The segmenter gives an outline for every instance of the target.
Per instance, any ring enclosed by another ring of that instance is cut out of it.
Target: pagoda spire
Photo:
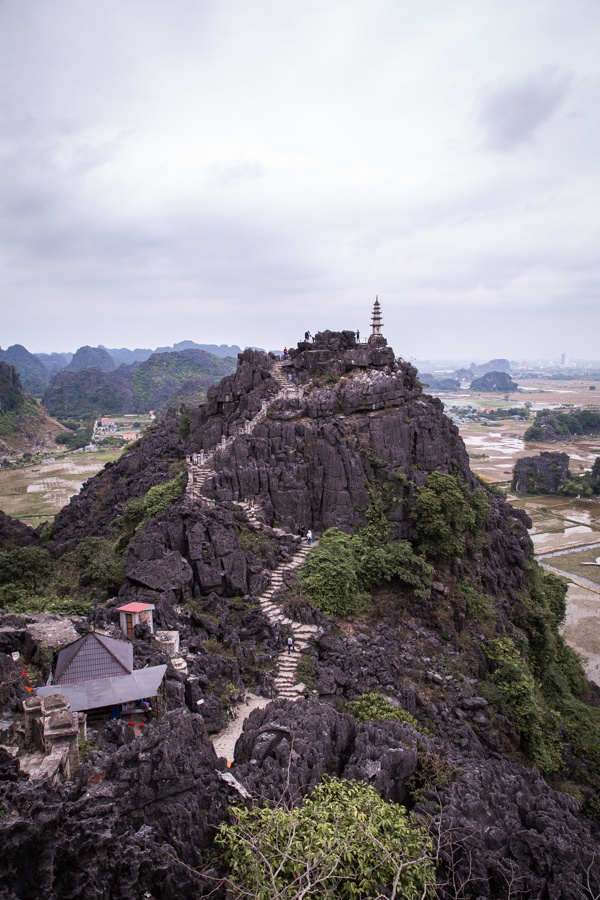
[[[382,334],[381,329],[383,324],[381,318],[381,308],[377,295],[373,308],[371,324],[372,328],[372,334],[370,335],[368,343],[377,345],[386,346],[388,342]]]

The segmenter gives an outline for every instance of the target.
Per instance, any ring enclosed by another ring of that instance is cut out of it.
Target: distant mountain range
[[[85,346],[78,349],[75,354],[67,352],[31,353],[23,345],[15,344],[4,350],[0,349],[0,360],[14,366],[19,374],[23,388],[30,394],[39,399],[43,396],[53,377],[59,372],[65,370],[76,372],[92,367],[103,372],[110,372],[122,365],[130,366],[147,360],[155,354],[173,353],[188,350],[201,350],[221,359],[231,358],[235,361],[242,348],[236,345],[199,344],[189,340],[177,343],[172,346],[159,347],[155,350],[141,349],[130,350],[126,348],[112,349],[101,346],[95,347]]]
[[[54,437],[64,430],[60,424],[51,419],[46,412],[22,387],[19,375],[14,366],[4,361],[0,361],[0,457],[17,455],[27,450],[31,451],[44,447],[54,446]]]
[[[185,403],[196,405],[205,398],[207,388],[235,370],[237,360],[219,358],[200,349],[190,349],[173,352],[154,353],[149,359],[116,368],[108,352],[99,348],[81,348],[67,367],[53,376],[41,402],[51,415],[59,419],[79,419],[105,414],[121,414],[148,413],[151,409],[158,411],[170,406]],[[79,368],[86,360],[96,364]],[[105,368],[111,363],[112,369]]]

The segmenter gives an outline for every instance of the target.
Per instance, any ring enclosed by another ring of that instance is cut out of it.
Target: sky
[[[366,337],[375,295],[381,302],[385,335],[398,355],[409,358],[575,357],[599,358],[600,280],[600,4],[595,0],[410,0],[305,0],[301,3],[264,0],[0,0],[0,345],[23,344],[33,352],[72,351],[83,344],[151,348],[185,340],[278,348],[296,343],[307,330],[357,328]]]

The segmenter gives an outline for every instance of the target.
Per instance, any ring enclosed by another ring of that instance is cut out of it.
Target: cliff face
[[[252,350],[241,355],[237,373],[210,390],[207,404],[190,413],[189,451],[212,450],[222,439],[235,438],[228,452],[215,455],[215,475],[204,486],[205,493],[219,501],[254,498],[264,512],[267,521],[272,519],[295,532],[302,525],[320,532],[332,526],[351,532],[366,524],[369,482],[396,481],[398,499],[390,514],[397,539],[410,539],[413,535],[410,517],[417,489],[432,471],[459,475],[472,490],[477,484],[470,470],[466,450],[455,425],[444,415],[442,402],[423,393],[411,364],[395,360],[391,348],[357,345],[352,332],[318,334],[313,344],[299,344],[278,372],[274,360]],[[488,539],[480,560],[485,587],[497,595],[506,592],[513,600],[523,586],[523,567],[531,552],[526,516],[490,494],[492,510],[484,529]],[[247,434],[242,433],[243,426],[256,414],[265,399],[270,403],[266,417]]]
[[[206,451],[211,465],[181,496],[132,531],[122,558],[126,577],[118,597],[97,606],[92,620],[102,628],[117,624],[116,607],[126,599],[154,603],[156,627],[179,629],[188,672],[168,668],[165,702],[168,713],[135,741],[126,724],[113,725],[93,738],[101,745],[71,784],[58,787],[24,782],[11,759],[0,753],[0,802],[11,814],[0,818],[0,888],[10,896],[130,897],[147,891],[158,897],[226,896],[216,871],[195,872],[210,863],[205,852],[236,793],[220,778],[226,760],[217,760],[203,733],[220,731],[233,693],[250,689],[272,698],[289,623],[267,612],[298,579],[289,566],[300,541],[289,533],[302,524],[318,532],[332,525],[351,533],[365,524],[371,491],[393,486],[390,522],[396,538],[414,538],[411,511],[419,488],[433,471],[455,475],[467,492],[477,488],[461,438],[438,401],[422,393],[412,368],[386,347],[356,345],[352,332],[324,333],[293,351],[284,363],[252,350],[240,355],[237,371],[209,391],[206,405],[168,416],[119,460],[90,481],[56,519],[49,547],[57,557],[85,535],[115,536],[131,508],[153,488],[172,480],[187,453]],[[505,899],[511,890],[524,896],[574,898],[597,895],[600,853],[597,827],[579,813],[596,788],[583,785],[578,799],[551,788],[537,768],[529,768],[521,735],[536,706],[514,718],[506,699],[537,688],[518,667],[517,643],[524,649],[528,639],[513,623],[520,620],[550,655],[553,651],[548,616],[534,629],[546,607],[529,603],[523,582],[531,552],[526,516],[486,491],[489,514],[479,533],[468,538],[464,553],[439,564],[428,600],[391,581],[376,588],[370,607],[342,620],[329,620],[307,603],[300,609],[286,594],[286,614],[317,625],[302,651],[308,699],[277,701],[249,716],[235,751],[235,775],[254,796],[276,801],[291,795],[295,803],[326,774],[369,781],[385,799],[409,804],[427,820],[439,844],[440,896]],[[409,714],[409,720],[358,721],[343,705],[375,691]],[[138,627],[134,639],[136,666],[169,661]],[[237,501],[253,497],[260,512],[287,526],[288,532],[250,521]],[[22,648],[12,616],[0,621],[6,654]],[[503,665],[484,651],[513,634],[513,654]],[[578,777],[576,747],[563,739],[565,779]],[[26,538],[3,519],[0,538],[21,544]],[[271,604],[258,599],[270,581]]]

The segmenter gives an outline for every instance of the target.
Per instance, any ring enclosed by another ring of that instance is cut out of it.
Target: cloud
[[[487,90],[481,102],[477,117],[478,123],[484,134],[484,146],[489,149],[501,152],[510,152],[518,147],[531,141],[539,127],[556,113],[565,100],[571,88],[573,79],[571,74],[559,72],[549,68],[545,68],[537,73],[533,73],[516,82],[501,85]]]

